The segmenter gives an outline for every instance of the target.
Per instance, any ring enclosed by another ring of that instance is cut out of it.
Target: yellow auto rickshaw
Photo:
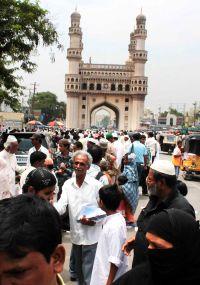
[[[182,162],[181,170],[183,170],[183,176],[185,180],[191,180],[193,176],[194,177],[200,177],[200,134],[199,134],[190,135],[184,139],[183,143],[184,149],[183,161]]]

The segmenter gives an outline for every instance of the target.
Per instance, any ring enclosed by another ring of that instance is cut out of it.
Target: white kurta
[[[95,257],[90,285],[106,285],[107,280],[109,275],[110,267],[111,263],[115,264],[118,268],[115,278],[115,280],[125,273],[128,269],[128,260],[122,251],[122,246],[126,240],[127,237],[126,232],[126,225],[125,220],[119,212],[113,215],[107,216],[100,236]]]
[[[0,200],[11,197],[10,186],[8,180],[8,173],[7,164],[5,160],[1,158],[0,159]]]
[[[125,148],[122,143],[118,140],[119,141],[115,141],[114,144],[116,151],[116,162],[118,168],[121,164],[122,160],[122,159],[125,154]]]
[[[25,167],[24,166],[20,166],[17,164],[17,160],[15,154],[12,154],[8,152],[4,149],[4,150],[0,152],[0,158],[3,158],[6,162],[6,170],[8,174],[8,182],[10,187],[10,191],[12,196],[16,196],[17,195],[16,191],[15,178],[15,172],[22,173],[25,169]]]

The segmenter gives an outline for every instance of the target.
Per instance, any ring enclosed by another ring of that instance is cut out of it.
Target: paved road
[[[188,193],[187,197],[186,197],[193,206],[196,212],[197,219],[200,219],[200,180],[196,180],[198,181],[185,181],[188,187]],[[69,259],[71,246],[69,235],[68,233],[64,233],[63,237],[63,241],[66,248],[66,259],[64,271],[62,275],[63,275],[64,280],[66,283],[66,285],[69,285],[76,284],[76,282],[70,282],[68,270]],[[140,195],[139,204],[137,208],[136,215],[136,219],[142,208],[146,205],[148,201],[148,197]],[[170,160],[171,158],[172,157],[168,155],[163,153],[162,155],[161,153],[160,159],[165,159]],[[128,229],[128,236],[130,236],[134,234],[134,230],[130,229]],[[129,265],[131,266],[132,259],[132,255],[129,259]],[[180,178],[182,181],[182,178],[180,174]]]

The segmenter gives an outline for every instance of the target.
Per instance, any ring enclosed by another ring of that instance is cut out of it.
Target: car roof
[[[16,132],[14,133],[2,133],[2,135],[6,138],[10,135],[12,135],[16,137],[25,137],[29,138],[30,137],[37,132]],[[46,136],[42,133],[38,133],[42,136],[40,137],[44,137]]]

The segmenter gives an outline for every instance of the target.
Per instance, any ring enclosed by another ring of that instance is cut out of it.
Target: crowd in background
[[[0,206],[0,221],[4,214],[5,202],[13,199],[14,202],[8,202],[15,208],[15,203],[30,203],[32,208],[36,202],[32,196],[37,196],[53,205],[57,212],[61,218],[60,227],[65,230],[70,230],[72,245],[69,268],[71,279],[81,285],[136,284],[161,284],[161,279],[163,284],[183,284],[187,280],[200,280],[197,272],[199,268],[199,261],[194,258],[196,252],[192,251],[191,258],[188,254],[188,243],[195,242],[195,251],[199,253],[199,230],[195,218],[194,210],[184,197],[187,193],[186,185],[177,180],[179,173],[179,169],[176,164],[182,155],[180,141],[173,154],[173,163],[159,158],[160,148],[153,132],[143,133],[112,132],[87,130],[50,131],[46,130],[44,134],[50,138],[50,150],[43,146],[40,132],[34,132],[30,138],[33,146],[28,151],[27,166],[18,166],[15,154],[18,147],[18,142],[13,131],[10,132],[4,145],[4,149],[0,153],[0,198],[2,202]],[[78,218],[82,207],[87,205],[102,209],[106,216],[102,222],[96,222],[84,216]],[[61,248],[58,255],[60,264],[59,270],[55,269],[54,283],[39,282],[41,285],[54,284],[52,285],[64,284],[58,273],[62,272],[63,258],[63,249]],[[138,203],[140,185],[142,195],[149,196],[149,201],[136,220],[135,213]],[[187,241],[181,239],[186,227],[180,228],[176,237],[172,236],[176,227],[182,227],[182,219],[185,219],[192,232]],[[126,231],[127,227],[136,227],[136,222],[138,229],[136,236],[127,241]],[[127,273],[127,256],[133,248],[134,251],[133,269]],[[39,245],[20,244],[16,236],[16,251],[22,246],[40,251]],[[12,243],[0,249],[0,265],[1,263],[1,251],[7,252]],[[166,256],[163,250],[156,253],[157,249],[167,249]],[[181,258],[185,258],[187,254],[186,263],[183,265]],[[163,261],[163,267],[159,266],[159,260]],[[56,244],[50,254],[51,256],[58,244]],[[187,268],[183,274],[181,268]],[[19,200],[10,197],[18,196]],[[40,224],[44,228],[44,221]],[[7,228],[1,228],[7,232]],[[28,234],[24,228],[24,234]],[[192,263],[194,270],[190,267]],[[19,198],[24,196],[29,198]],[[41,204],[41,208],[46,206]],[[27,284],[22,282],[17,284]],[[162,228],[158,227],[162,224]]]

